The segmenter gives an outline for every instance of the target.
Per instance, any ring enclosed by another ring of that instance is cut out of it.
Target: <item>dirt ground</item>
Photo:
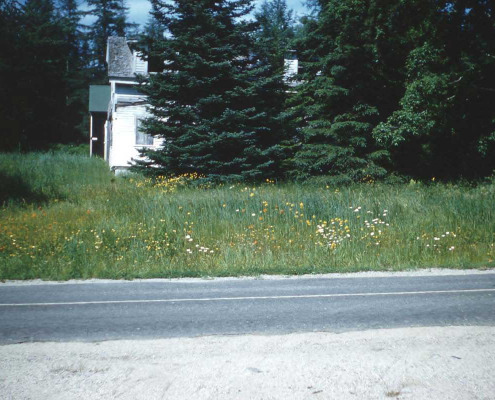
[[[440,328],[414,328],[364,331],[338,334],[330,333],[307,333],[273,336],[217,336],[135,341],[114,341],[91,343],[27,343],[0,346],[0,399],[147,399],[413,399],[495,399],[495,327],[444,327]]]

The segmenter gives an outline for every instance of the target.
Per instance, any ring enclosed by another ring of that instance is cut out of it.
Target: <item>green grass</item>
[[[187,179],[163,180],[156,185],[138,176],[114,178],[101,160],[74,155],[50,154],[5,155],[0,155],[0,200],[3,205],[0,209],[0,279],[17,279],[126,278],[229,276],[271,274],[294,274],[408,269],[438,267],[461,268],[486,268],[495,266],[495,183],[475,185],[415,184],[364,184],[337,188],[315,183],[302,185],[268,183],[256,186],[241,184],[191,187],[183,184]]]

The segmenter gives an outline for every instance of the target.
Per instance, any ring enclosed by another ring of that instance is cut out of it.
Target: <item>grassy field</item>
[[[414,183],[398,185],[366,184],[338,188],[315,183],[306,185],[265,183],[257,186],[242,184],[212,186],[187,184],[196,179],[184,177],[153,182],[138,176],[113,177],[102,160],[62,154],[40,154],[18,155],[2,154],[0,162],[0,279],[17,279],[126,278],[231,276],[269,274],[295,274],[383,270],[400,270],[430,267],[481,268],[495,267],[495,185],[494,181],[474,186]]]

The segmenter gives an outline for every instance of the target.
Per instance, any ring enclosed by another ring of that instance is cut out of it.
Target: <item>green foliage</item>
[[[67,58],[64,39],[64,26],[55,14],[53,2],[49,0],[29,0],[21,5],[13,2],[2,2],[0,35],[7,45],[2,48],[0,66],[2,94],[0,112],[0,120],[4,149],[25,149],[42,147],[51,142],[64,141],[64,132],[59,123],[64,114],[65,108],[66,82],[62,81],[60,74],[64,69]]]
[[[252,35],[255,24],[242,18],[252,10],[251,0],[242,0],[213,2],[206,0],[191,2],[175,1],[171,3],[158,1],[152,1],[155,20],[162,24],[169,34],[165,38],[152,40],[152,46],[141,48],[148,59],[156,58],[166,62],[165,72],[144,78],[141,90],[148,95],[152,117],[144,122],[146,133],[165,139],[166,146],[160,150],[142,150],[149,161],[139,163],[141,167],[153,166],[148,172],[157,173],[178,174],[195,172],[219,180],[245,179],[252,180],[276,173],[275,159],[278,152],[276,138],[265,124],[267,113],[258,106],[259,96],[263,96],[267,101],[272,91],[273,79],[264,76],[252,53]]]
[[[10,206],[33,204],[38,205],[70,198],[70,201],[77,202],[81,193],[86,191],[86,185],[98,186],[109,183],[112,177],[103,160],[90,158],[85,155],[78,155],[75,146],[59,146],[58,150],[44,153],[31,153],[27,154],[13,153],[8,154],[0,153],[0,179],[3,183],[0,187],[0,206],[12,205]]]
[[[178,177],[153,180],[134,175],[113,178],[103,161],[93,158],[44,153],[23,155],[0,154],[0,173],[14,178],[18,185],[0,193],[12,196],[14,188],[19,196],[0,208],[0,279],[34,279],[108,278],[119,279],[197,276],[235,276],[269,274],[293,274],[382,270],[402,270],[437,267],[466,268],[495,266],[495,186],[493,181],[477,185],[451,185],[415,182],[389,185],[371,182],[357,185],[333,186],[322,177],[303,184],[266,184],[192,185],[182,184],[195,177]],[[35,203],[31,193],[45,198]],[[18,187],[21,178],[25,187]]]
[[[397,146],[407,140],[409,136],[432,136],[440,134],[447,128],[448,121],[444,120],[448,104],[444,100],[450,96],[448,83],[451,79],[450,75],[432,72],[446,63],[441,58],[441,54],[438,50],[434,49],[428,43],[423,46],[412,51],[407,63],[408,77],[405,93],[400,102],[401,109],[393,113],[386,122],[378,125],[375,132],[378,141],[390,146]]]
[[[258,27],[255,33],[256,43],[256,50],[259,56],[268,62],[275,72],[282,73],[284,66],[284,58],[289,50],[291,50],[291,43],[294,38],[294,27],[293,12],[287,6],[286,0],[264,0],[259,9],[255,14]]]
[[[86,112],[88,80],[84,73],[84,57],[81,28],[79,24],[81,16],[75,3],[69,0],[58,3],[58,11],[51,0],[31,0],[21,3],[7,1],[0,2],[0,34],[2,51],[0,55],[0,85],[2,89],[2,96],[0,100],[0,150],[16,150],[45,149],[54,143],[80,142],[86,129],[84,123]]]
[[[495,167],[494,125],[495,111],[489,105],[495,101],[495,80],[492,72],[495,67],[495,61],[491,55],[495,47],[495,27],[492,3],[481,1],[444,2],[435,9],[432,5],[415,10],[422,20],[410,24],[409,43],[410,51],[405,60],[404,92],[397,109],[374,129],[374,138],[391,151],[395,167],[398,172],[423,178],[434,176],[451,179],[461,176],[470,178],[490,174]]]
[[[489,106],[495,99],[494,59],[492,55],[495,48],[495,29],[493,3],[485,1],[416,1],[352,0],[342,1],[312,1],[314,14],[304,20],[296,42],[304,68],[303,83],[292,101],[291,112],[299,128],[299,137],[293,146],[298,150],[291,162],[294,176],[303,178],[320,174],[330,174],[350,180],[360,179],[364,174],[379,177],[385,174],[384,167],[397,173],[424,179],[434,176],[446,179],[469,178],[490,174],[495,169],[495,111]]]
[[[259,9],[255,14],[257,28],[254,33],[254,53],[257,59],[257,66],[259,70],[256,86],[256,107],[264,113],[263,126],[266,134],[261,137],[259,146],[268,150],[265,154],[271,161],[269,177],[280,177],[286,174],[284,162],[290,155],[290,138],[295,134],[292,122],[286,112],[286,103],[292,82],[286,76],[285,58],[293,55],[291,46],[294,38],[294,24],[292,12],[288,7],[285,0],[270,0],[262,3]],[[268,175],[266,170],[264,175]]]
[[[88,137],[89,125],[87,107],[89,99],[89,95],[88,87],[91,77],[89,68],[90,56],[89,44],[87,38],[86,27],[82,25],[82,18],[87,14],[80,9],[77,0],[57,0],[56,4],[59,18],[63,26],[66,58],[65,67],[62,71],[59,71],[61,81],[66,85],[65,104],[65,108],[61,122],[62,128],[67,138],[66,142],[81,142],[83,138]]]
[[[90,153],[89,144],[82,144],[78,145],[70,144],[66,145],[64,144],[56,144],[50,148],[50,152],[51,151],[55,153],[61,153],[73,155],[76,155],[84,157],[89,157],[89,151]]]
[[[306,23],[311,27],[298,45],[302,50],[302,59],[305,72],[302,76],[303,84],[297,88],[297,92],[292,101],[292,114],[299,128],[299,138],[295,145],[297,149],[295,156],[291,161],[293,177],[304,179],[316,175],[333,175],[339,181],[357,181],[370,176],[374,178],[383,177],[386,172],[380,163],[387,154],[378,149],[372,140],[371,133],[380,116],[381,99],[379,93],[382,82],[377,75],[376,58],[376,16],[372,7],[365,7],[362,1],[329,1],[322,7],[317,20],[309,19]]]
[[[147,150],[142,153],[149,159],[139,165],[151,174],[176,174],[196,172],[213,180],[256,180],[286,176],[302,180],[317,176],[343,183],[381,179],[390,173],[416,179],[440,178],[446,180],[487,176],[495,169],[495,107],[495,14],[491,0],[435,0],[309,0],[310,14],[296,27],[285,0],[265,0],[254,14],[255,21],[246,17],[254,11],[251,0],[220,0],[176,1],[153,0],[153,13],[139,44],[153,71],[166,71],[143,78],[141,90],[149,95],[152,117],[144,125],[148,133],[164,139],[166,146],[160,151]],[[132,35],[134,27],[128,23],[125,0],[88,0],[89,11],[83,11],[77,0],[0,0],[0,88],[0,150],[19,151],[50,148],[55,144],[81,143],[87,132],[88,83],[107,83],[105,60],[107,38],[111,35]],[[283,80],[284,54],[293,49],[297,50],[302,70],[297,89]],[[81,22],[88,13],[97,18],[86,28]]]

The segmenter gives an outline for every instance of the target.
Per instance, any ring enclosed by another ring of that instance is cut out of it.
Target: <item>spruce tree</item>
[[[137,162],[140,167],[148,167],[147,172],[165,174],[199,173],[213,179],[260,179],[273,173],[273,162],[271,155],[274,144],[264,138],[271,134],[263,125],[264,114],[257,105],[260,84],[258,80],[260,72],[253,54],[252,34],[255,25],[244,17],[252,10],[251,0],[199,0],[195,1],[177,0],[170,2],[152,0],[154,17],[168,30],[163,39],[155,41],[152,49],[143,48],[146,57],[158,57],[165,63],[165,72],[151,75],[144,80],[141,89],[148,97],[152,117],[143,122],[148,134],[164,139],[164,147],[159,150],[143,150],[142,155],[147,157],[147,161]]]
[[[272,171],[274,176],[283,176],[285,172],[285,161],[290,155],[290,145],[289,138],[294,135],[293,128],[285,111],[287,98],[296,77],[287,77],[286,72],[285,58],[295,55],[292,51],[292,42],[294,38],[294,21],[292,15],[292,10],[288,9],[286,0],[265,0],[255,14],[255,19],[257,23],[257,28],[255,32],[255,41],[254,52],[256,56],[259,69],[259,77],[256,82],[257,107],[265,113],[263,127],[267,133],[263,138],[263,143],[258,143],[259,147],[266,148],[269,152],[265,154],[273,163]]]
[[[81,21],[85,14],[80,8],[76,0],[57,0],[58,15],[63,28],[65,43],[65,52],[66,56],[65,69],[60,77],[64,82],[66,93],[66,102],[63,122],[65,124],[63,128],[68,138],[75,142],[82,141],[88,132],[87,103],[88,105],[88,86],[90,83],[90,57],[89,46],[86,34],[86,30]]]
[[[317,175],[325,175],[332,176],[335,182],[348,182],[385,176],[386,170],[379,164],[387,154],[375,147],[371,134],[379,119],[379,110],[381,83],[376,72],[377,56],[374,40],[375,32],[373,9],[360,0],[348,1],[330,0],[322,3],[316,22],[310,18],[307,22],[313,28],[306,31],[305,43],[301,44],[304,72],[302,76],[304,83],[298,87],[297,93],[291,101],[293,117],[299,127],[299,138],[296,144],[297,151],[291,162],[293,176],[301,179]]]
[[[0,86],[2,89],[2,96],[0,96],[0,151],[8,151],[18,149],[21,145],[23,101],[19,96],[17,83],[23,78],[21,69],[22,65],[22,43],[20,26],[22,26],[22,13],[17,3],[12,0],[0,0],[0,47],[2,50],[0,53]]]
[[[13,41],[6,46],[11,52],[1,51],[1,68],[3,96],[0,122],[2,129],[10,139],[6,145],[22,150],[30,150],[47,147],[51,144],[70,141],[63,128],[63,121],[66,108],[66,83],[63,78],[67,59],[63,25],[57,15],[52,0],[28,0],[22,4],[4,3],[12,21],[7,19],[1,29],[6,31],[6,38]]]

